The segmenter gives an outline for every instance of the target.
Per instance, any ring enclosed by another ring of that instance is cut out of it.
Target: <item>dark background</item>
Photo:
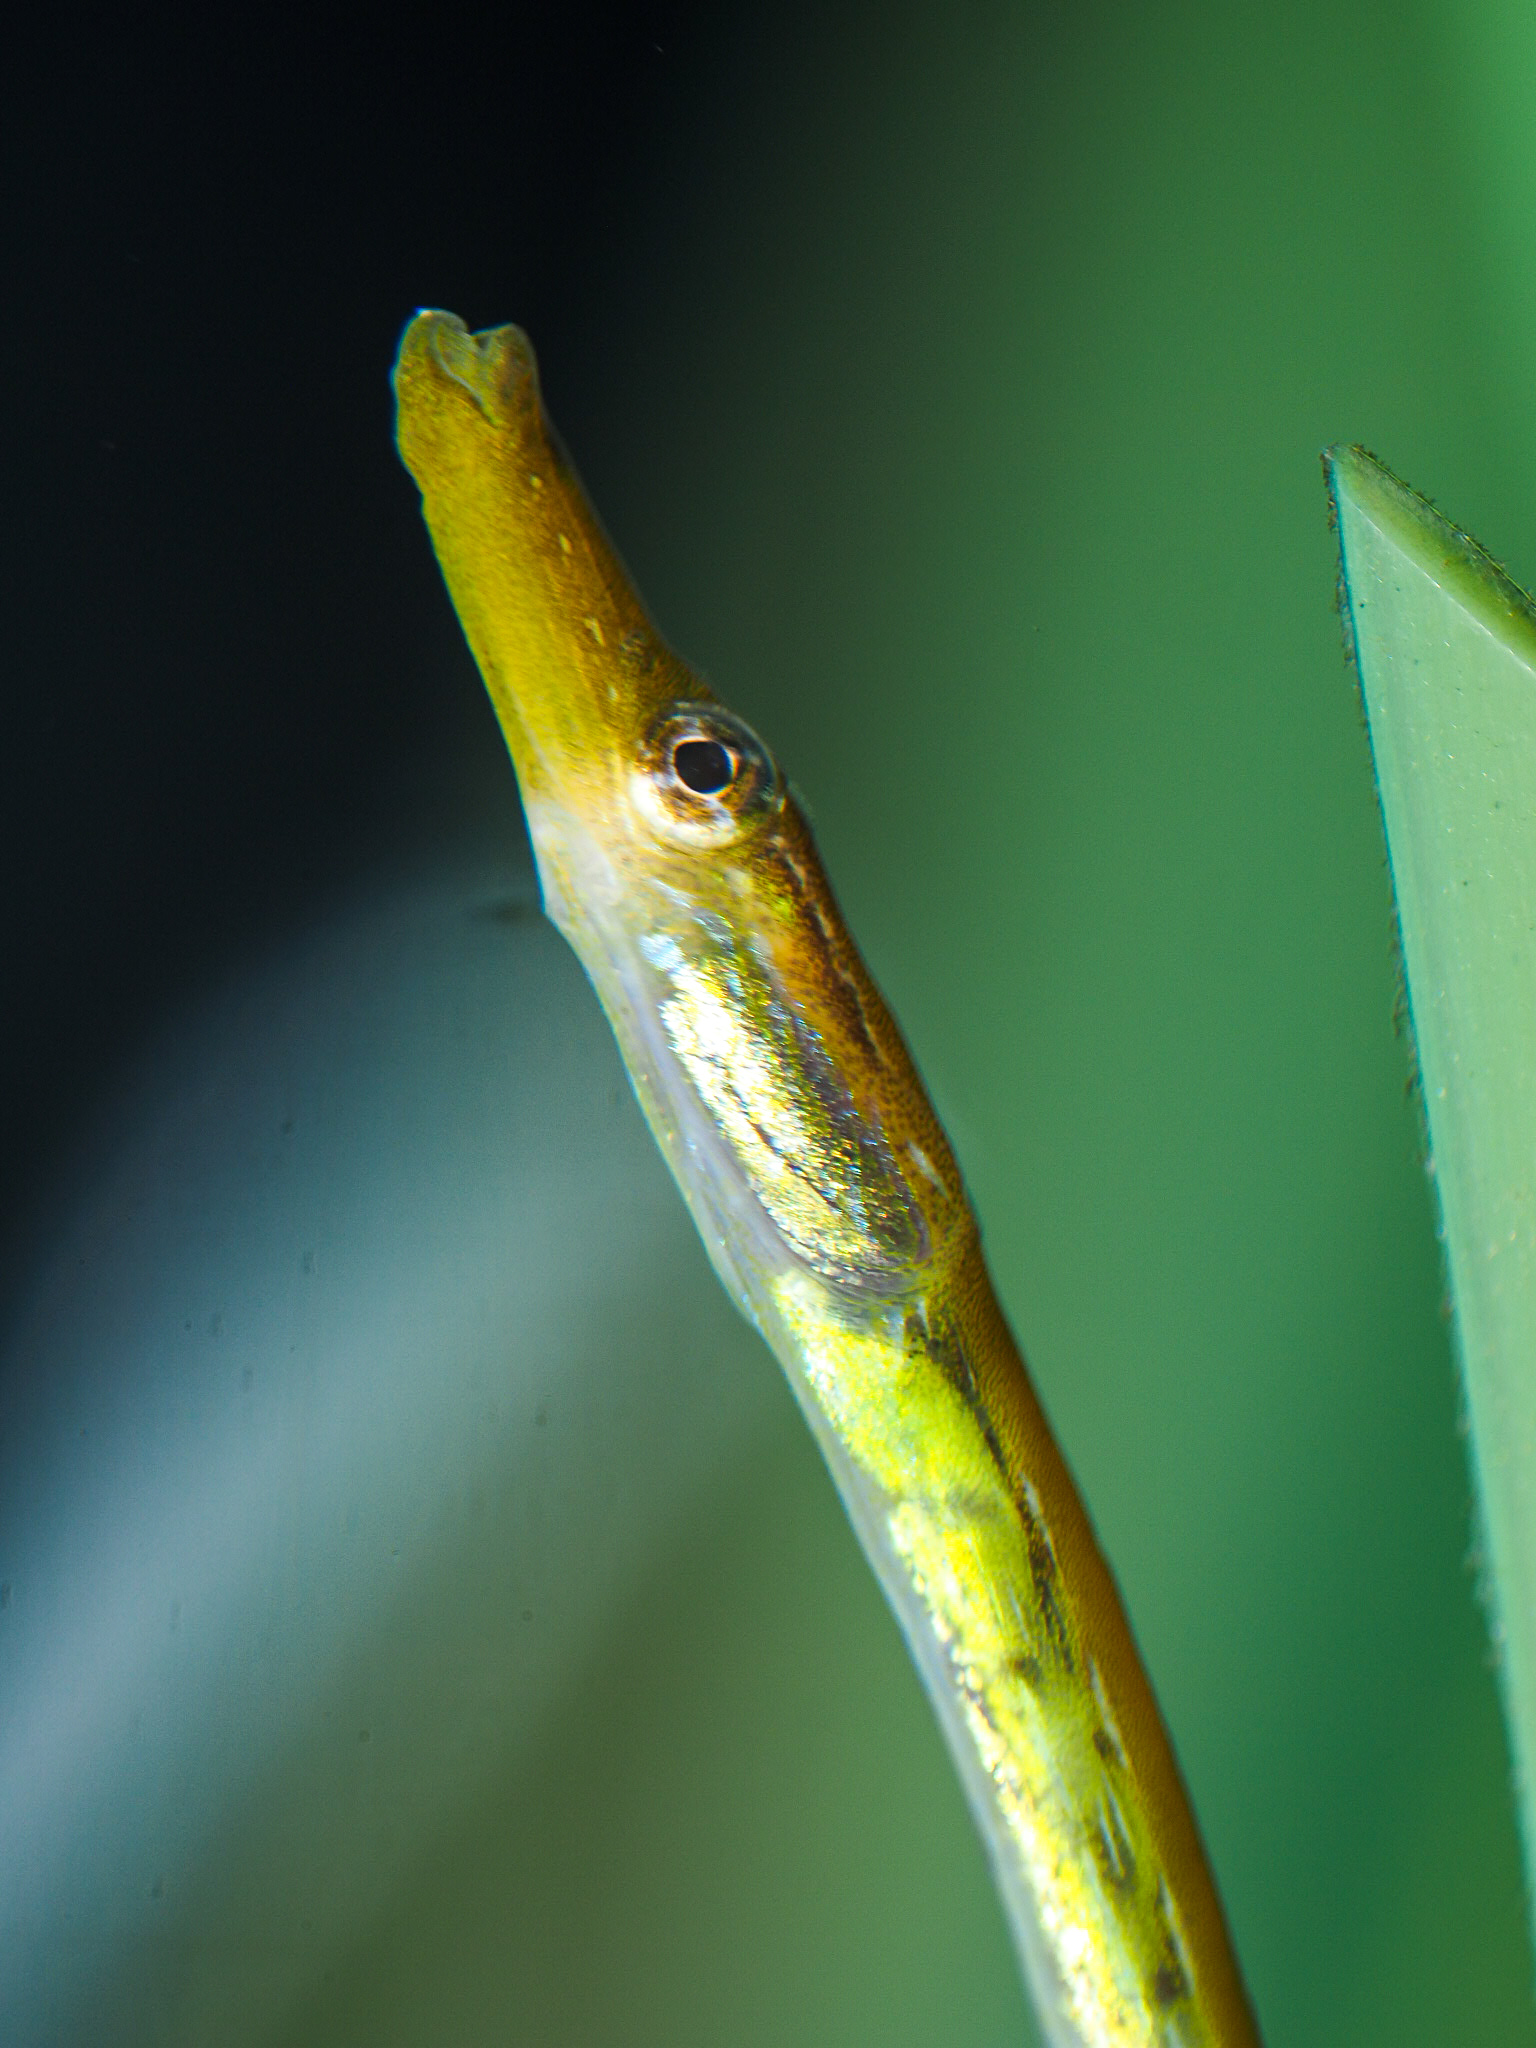
[[[513,5],[392,35],[220,9],[179,18],[88,12],[44,25],[35,13],[10,32],[0,124],[6,259],[4,464],[10,507],[3,571],[9,683],[1,801],[9,967],[3,1157],[11,1213],[121,1061],[125,1043],[345,871],[363,871],[445,827],[453,771],[484,753],[485,721],[421,534],[415,493],[393,455],[387,374],[398,332],[417,303],[446,304],[476,325],[514,316],[536,333],[567,436],[603,466],[592,418],[607,365],[623,355],[668,179],[697,177],[700,130],[793,22],[685,6]]]
[[[1319,449],[1360,438],[1529,579],[1536,570],[1536,28],[1515,4],[1103,4],[794,9],[514,7],[342,29],[248,14],[25,17],[0,68],[3,235],[5,1090],[4,1409],[0,1628],[63,1636],[74,1588],[29,1608],[28,1544],[104,1509],[82,1443],[112,1426],[148,1532],[159,1526],[158,1329],[121,1365],[104,1278],[98,1404],[56,1394],[39,1275],[117,1161],[116,1108],[145,1060],[181,1058],[188,1019],[318,931],[349,892],[389,893],[471,847],[524,881],[515,789],[392,446],[388,367],[417,304],[530,329],[552,411],[663,628],[771,738],[811,803],[830,871],[958,1141],[1000,1286],[1120,1576],[1192,1786],[1271,2044],[1531,2040],[1526,1916],[1435,1238],[1395,1010],[1389,898],[1364,736],[1340,653]],[[917,1691],[786,1396],[695,1489],[534,1737],[487,1747],[461,1807],[411,1801],[463,1698],[491,1687],[493,1625],[455,1604],[527,1530],[410,1496],[438,1619],[417,1737],[385,1740],[423,1619],[387,1597],[389,1542],[330,1588],[373,1648],[365,1748],[321,1741],[322,1668],[287,1580],[184,1681],[181,1595],[154,1616],[166,1759],[111,1810],[129,1845],[196,1803],[217,1846],[122,1877],[121,1959],[69,1888],[28,1887],[47,1941],[9,1930],[8,1976],[85,2019],[47,2039],[200,2042],[1015,2041],[1027,2023],[979,1855]],[[567,1319],[617,1362],[696,1346],[719,1378],[762,1370],[684,1234],[631,1286],[613,1243],[666,1192],[630,1128],[568,1171],[591,1195],[564,1247]],[[657,1464],[676,1420],[659,1366],[652,1413],[578,1486],[557,1427],[524,1417],[549,1485],[606,1512],[623,1461]],[[299,1393],[272,1367],[272,1417],[297,1416],[274,1542],[316,1505],[340,1528]],[[626,1115],[577,979],[533,953],[591,1097]],[[242,1712],[291,1638],[276,1760],[238,1756]],[[340,1934],[293,1901],[350,1872],[359,1904]],[[544,1552],[550,1603],[580,1594],[588,1558]],[[261,1074],[303,1059],[299,1027],[242,1054]],[[403,1139],[369,1183],[386,1207],[417,1155]],[[555,1056],[508,1022],[509,1063]],[[108,1700],[126,1746],[137,1678]],[[212,1379],[171,1406],[213,1414]],[[344,1391],[372,1416],[367,1361]],[[29,1725],[74,1726],[50,1695]],[[228,1187],[261,1180],[232,1150]]]

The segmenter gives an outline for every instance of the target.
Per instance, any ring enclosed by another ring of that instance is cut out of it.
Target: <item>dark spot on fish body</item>
[[[1032,1691],[1038,1692],[1042,1685],[1044,1675],[1041,1661],[1033,1652],[1021,1651],[1012,1656],[1009,1667],[1012,1674]]]
[[[952,1318],[943,1312],[935,1314],[925,1299],[907,1312],[904,1328],[904,1341],[909,1352],[926,1356],[939,1366],[948,1384],[954,1388],[988,1433],[989,1447],[997,1458],[999,1452],[981,1409],[974,1370]]]
[[[1137,1870],[1136,1857],[1130,1840],[1123,1813],[1112,1790],[1106,1788],[1101,1794],[1094,1826],[1094,1849],[1106,1882],[1114,1889],[1123,1893],[1133,1888]]]
[[[1025,1541],[1028,1565],[1041,1625],[1048,1638],[1055,1657],[1065,1671],[1071,1672],[1075,1665],[1071,1635],[1059,1596],[1059,1568],[1051,1538],[1026,1492],[1021,1491],[1016,1498]]]
[[[824,990],[833,999],[845,1028],[878,1070],[887,1065],[869,1015],[863,991],[846,958],[853,950],[830,903],[830,890],[812,853],[810,857],[814,873],[781,840],[776,849],[778,867],[786,882],[803,930],[814,942],[814,949],[824,970]],[[808,830],[800,820],[801,830],[809,837]]]
[[[1153,1992],[1159,2006],[1168,2009],[1190,1995],[1191,1981],[1181,1940],[1173,1924],[1169,1898],[1164,1882],[1158,1881],[1155,1904],[1161,1940],[1162,1953],[1153,1980]]]
[[[908,1314],[905,1333],[908,1349],[921,1352],[938,1364],[945,1378],[964,1402],[985,1443],[991,1462],[1004,1484],[1012,1491],[1014,1482],[1002,1442],[980,1396],[975,1370],[953,1318],[945,1313],[933,1316],[926,1303]]]
[[[1108,1729],[1101,1725],[1094,1729],[1092,1738],[1093,1746],[1104,1763],[1118,1769],[1124,1769],[1125,1760],[1119,1745]]]
[[[1181,1966],[1175,1961],[1165,1961],[1159,1965],[1154,1978],[1154,1995],[1159,2006],[1166,2009],[1177,2003],[1186,1996],[1189,1988]]]

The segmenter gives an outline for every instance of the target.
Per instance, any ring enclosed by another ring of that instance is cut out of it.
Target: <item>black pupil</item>
[[[702,795],[714,795],[726,788],[734,778],[736,765],[730,750],[715,740],[697,738],[682,741],[674,747],[673,764],[678,778],[693,792]]]

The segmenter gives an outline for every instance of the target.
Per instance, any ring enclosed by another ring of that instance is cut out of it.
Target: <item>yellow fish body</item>
[[[511,326],[472,336],[452,315],[424,311],[406,329],[395,373],[400,451],[418,484],[441,569],[503,728],[521,786],[548,913],[572,943],[607,1009],[638,1097],[722,1280],[781,1361],[918,1661],[985,1836],[1044,2032],[1052,2048],[1254,2048],[1259,2039],[1175,1759],[1108,1568],[995,1298],[958,1169],[905,1046],[839,915],[804,820],[770,751],[657,636],[543,413],[531,348]]]

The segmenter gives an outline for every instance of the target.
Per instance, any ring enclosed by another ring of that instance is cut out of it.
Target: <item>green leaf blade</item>
[[[1465,1385],[1488,1565],[1487,1590],[1516,1765],[1528,1870],[1536,1847],[1536,851],[1536,610],[1479,546],[1360,449],[1338,450],[1324,458],[1340,541],[1343,610],[1364,698],[1393,879],[1406,980]]]

